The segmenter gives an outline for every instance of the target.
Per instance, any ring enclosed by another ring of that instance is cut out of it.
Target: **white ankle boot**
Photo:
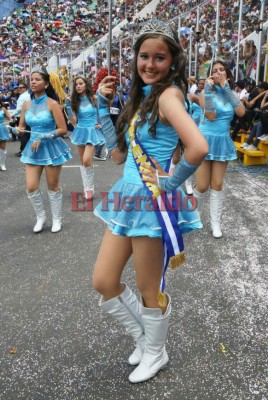
[[[82,179],[84,190],[86,200],[89,200],[93,198],[94,194],[94,166],[92,165],[91,167],[87,167],[81,166],[80,169]]]
[[[211,223],[211,227],[214,239],[215,238],[221,238],[222,236],[221,226],[220,226],[222,210],[223,210],[224,195],[224,191],[216,191],[212,189],[210,189],[210,209]]]
[[[48,190],[48,194],[51,208],[52,216],[52,224],[51,233],[55,233],[60,231],[62,227],[62,192],[60,188],[57,192],[51,191]]]
[[[41,193],[39,189],[36,191],[31,193],[27,192],[28,197],[31,202],[36,214],[37,220],[37,221],[33,229],[33,233],[37,233],[41,232],[46,221],[46,216],[44,207]]]
[[[103,310],[117,320],[127,331],[133,338],[136,344],[136,347],[134,351],[131,355],[128,360],[129,364],[133,365],[137,365],[141,360],[144,348],[145,336],[144,337],[143,323],[141,313],[141,305],[136,296],[130,289],[126,284],[125,286],[125,290],[118,296],[109,300],[105,301],[102,296],[99,304]]]
[[[161,309],[153,309],[142,307],[142,317],[145,335],[145,346],[141,361],[137,368],[130,374],[129,379],[131,383],[138,383],[146,381],[153,377],[162,369],[166,366],[169,360],[165,347],[165,345],[168,329],[171,310],[171,301],[169,296],[167,294],[168,300],[168,305],[165,314],[163,315]]]
[[[7,151],[2,149],[0,149],[0,170],[5,171],[6,171],[6,168],[5,163]]]

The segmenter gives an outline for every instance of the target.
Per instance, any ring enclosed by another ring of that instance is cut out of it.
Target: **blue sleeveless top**
[[[126,139],[128,147],[127,159],[125,164],[122,178],[118,180],[110,190],[107,196],[108,204],[105,197],[101,203],[99,203],[93,213],[104,221],[105,221],[111,231],[116,235],[133,237],[136,236],[162,237],[162,231],[158,220],[156,214],[150,206],[151,199],[141,179],[134,161],[127,134]],[[155,138],[149,134],[150,123],[147,120],[143,125],[137,128],[136,134],[139,138],[147,154],[155,158],[161,165],[164,168],[172,156],[174,150],[178,143],[178,134],[172,126],[167,126],[158,121],[156,127],[156,133]],[[198,214],[189,205],[189,208],[184,206],[187,202],[185,194],[181,188],[178,188],[178,196],[180,200],[178,207],[178,223],[183,234],[202,227]],[[151,87],[150,85],[143,88],[145,96],[150,93]],[[128,199],[129,203],[124,204],[124,199]]]
[[[87,96],[83,96],[80,101],[80,103],[77,115],[78,122],[77,125],[79,127],[87,127],[94,126],[97,122],[97,107],[92,104],[88,99]]]
[[[164,169],[170,159],[178,143],[179,138],[177,133],[173,127],[164,124],[160,121],[157,122],[155,136],[152,136],[149,131],[150,125],[147,119],[145,123],[137,128],[136,134],[143,146],[147,155],[154,157]],[[129,142],[128,134],[126,132],[126,139],[128,147],[128,153],[123,175],[123,178],[125,182],[137,184],[143,184],[140,177],[134,160]],[[152,86],[148,85],[142,88],[145,96],[146,96],[150,93]]]
[[[86,95],[81,98],[77,115],[77,124],[70,137],[72,143],[78,145],[85,145],[90,144],[94,146],[105,144],[105,140],[102,134],[101,129],[96,128],[96,124],[98,123],[98,116],[97,107],[91,103]]]
[[[228,99],[226,97],[222,89],[218,86],[214,86],[213,102],[216,110],[216,119],[213,121],[209,121],[205,116],[201,117],[201,120],[199,124],[199,128],[208,142],[209,152],[205,159],[212,161],[220,161],[224,162],[236,159],[237,157],[236,149],[232,140],[230,136],[230,123],[233,118],[234,114],[234,110]]]
[[[50,139],[42,138],[38,151],[33,151],[32,146],[33,142],[40,139],[40,135],[54,131],[56,128],[56,124],[52,113],[47,107],[48,96],[45,95],[37,99],[33,99],[29,107],[25,113],[25,122],[30,126],[31,130],[30,140],[28,142],[22,153],[21,162],[28,164],[45,166],[50,165],[56,166],[62,164],[71,158],[70,150],[62,138],[58,137],[54,139]]]

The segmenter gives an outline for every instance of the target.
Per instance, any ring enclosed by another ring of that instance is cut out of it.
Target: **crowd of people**
[[[70,63],[70,53],[73,59],[85,49],[97,43],[97,57],[92,53],[81,68],[87,77],[92,77],[98,69],[106,65],[106,50],[101,43],[98,47],[98,40],[108,32],[109,16],[108,3],[103,0],[69,1],[62,0],[58,1],[49,0],[30,3],[25,3],[22,8],[15,9],[10,14],[2,19],[0,27],[1,44],[0,49],[0,60],[2,72],[1,88],[13,90],[19,79],[28,80],[31,64],[39,62],[38,58],[47,60],[54,54]],[[172,20],[173,27],[178,30],[178,20],[173,17],[182,13],[180,35],[180,43],[185,53],[189,56],[190,35],[192,39],[192,60],[195,56],[195,42],[198,48],[198,63],[197,78],[205,77],[215,43],[216,17],[216,1],[172,0],[168,1],[160,0],[154,13],[149,13],[144,17],[140,17],[139,13],[149,2],[148,0],[128,1],[116,1],[112,11],[112,21],[113,27],[117,26],[120,22],[125,21],[121,34],[117,38],[113,37],[112,64],[115,68],[119,69],[119,50],[118,39],[122,42],[121,65],[123,76],[128,77],[132,55],[133,36],[140,26],[154,17],[164,21]],[[220,11],[219,42],[217,46],[217,55],[228,63],[228,67],[234,72],[236,60],[236,49],[238,34],[239,1],[226,0],[221,2]],[[250,33],[261,30],[260,12],[261,0],[245,1],[243,6],[242,31],[241,39],[246,38]],[[255,79],[257,50],[254,41],[247,41],[240,49],[239,79],[250,78]],[[200,3],[199,31],[197,33],[197,11],[196,6]],[[264,22],[267,16],[267,4],[264,11]],[[264,80],[262,67],[260,79]],[[191,76],[193,71],[188,71]]]
[[[252,124],[257,106],[265,113],[267,109],[268,84],[263,82],[257,86],[246,72],[239,82],[235,82],[228,53],[235,40],[233,29],[238,4],[227,1],[221,7],[221,15],[225,21],[219,35],[225,40],[212,61],[209,43],[213,41],[215,30],[215,5],[213,1],[205,4],[201,15],[202,27],[198,35],[198,52],[205,62],[199,63],[199,79],[188,74],[186,52],[189,31],[179,39],[171,24],[165,22],[176,9],[187,10],[198,2],[190,1],[160,1],[153,19],[151,14],[144,19],[134,18],[122,2],[115,9],[114,24],[127,17],[127,28],[135,30],[136,36],[132,43],[134,52],[129,51],[128,38],[124,44],[123,87],[118,88],[118,74],[104,75],[94,90],[91,70],[86,76],[78,75],[73,78],[71,92],[63,91],[59,78],[49,74],[42,64],[37,64],[29,71],[30,93],[24,79],[19,79],[16,89],[3,85],[10,93],[2,92],[0,116],[0,168],[5,171],[6,145],[9,135],[6,119],[9,126],[19,124],[9,131],[18,136],[29,134],[21,150],[21,162],[25,164],[27,195],[36,214],[34,233],[41,233],[47,219],[39,186],[42,173],[45,172],[52,217],[51,232],[56,233],[62,229],[62,194],[60,179],[62,165],[72,157],[70,149],[62,137],[67,133],[67,121],[75,126],[69,138],[78,149],[85,201],[90,201],[94,195],[94,176],[93,159],[98,147],[105,145],[114,164],[124,164],[123,175],[107,193],[108,207],[97,206],[93,213],[107,225],[96,262],[93,277],[94,288],[101,294],[100,307],[128,331],[135,343],[135,350],[128,358],[128,363],[136,367],[129,377],[131,383],[140,383],[152,378],[167,365],[169,358],[165,347],[171,312],[171,297],[165,290],[165,272],[168,265],[177,268],[184,260],[183,234],[203,228],[201,204],[209,190],[210,218],[213,238],[222,238],[221,216],[223,211],[225,174],[229,161],[237,158],[236,149],[230,135],[230,126],[237,133],[245,122],[259,134],[259,126]],[[6,37],[5,52],[15,52],[14,46],[19,46],[23,55],[25,51],[45,49],[49,40],[71,41],[73,34],[96,39],[105,33],[107,14],[95,10],[95,19],[89,11],[89,4],[83,1],[51,2],[40,2],[25,6],[25,15],[31,9],[37,17],[24,16],[25,30],[29,19],[34,22],[32,42],[26,44],[17,38],[12,45]],[[121,278],[126,263],[133,255],[137,286],[141,294],[141,302]],[[245,3],[243,15],[251,21],[258,12],[259,1]],[[189,198],[182,185],[194,175],[197,179],[192,194]],[[115,191],[128,203],[115,209],[112,201]],[[89,34],[83,21],[84,15],[94,19],[93,31]],[[192,29],[196,11],[192,11],[185,20],[185,27]],[[61,19],[72,26],[71,31],[60,33]],[[136,12],[147,3],[130,2],[129,6]],[[123,105],[113,120],[112,113],[115,103]],[[106,66],[104,52],[99,59],[98,70]],[[112,58],[112,66],[117,69],[118,55],[115,51]],[[193,199],[198,199],[198,209],[190,209]],[[122,104],[122,91],[127,89],[127,99]],[[13,103],[13,113],[9,112],[6,102]],[[261,127],[268,121],[260,118]],[[47,30],[40,29],[44,22]],[[41,3],[42,11],[37,10]]]

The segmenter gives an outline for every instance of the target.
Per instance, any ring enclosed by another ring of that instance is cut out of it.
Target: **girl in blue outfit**
[[[212,64],[210,76],[206,80],[205,86],[200,97],[200,104],[203,110],[204,116],[199,124],[199,128],[208,142],[209,148],[209,152],[202,164],[198,169],[196,173],[196,187],[194,191],[195,197],[198,199],[199,211],[207,191],[210,187],[210,213],[212,233],[214,238],[218,238],[222,237],[222,233],[220,224],[224,198],[224,193],[223,188],[224,178],[229,160],[233,160],[237,158],[236,150],[233,142],[230,136],[230,125],[235,113],[238,117],[242,117],[245,113],[245,108],[233,90],[233,78],[231,73],[226,64],[221,61],[215,60]]]
[[[202,91],[204,87],[205,79],[200,78],[197,84],[197,88],[194,93],[190,93],[188,94],[188,98],[190,102],[190,114],[197,125],[198,127],[202,113],[202,109],[199,104],[199,99],[201,92]],[[189,177],[185,182],[185,185],[186,193],[190,195],[194,194],[193,193],[192,182],[193,176]]]
[[[41,232],[46,221],[46,216],[41,193],[39,189],[41,174],[45,168],[48,190],[48,194],[51,207],[52,217],[53,222],[51,232],[57,232],[61,230],[62,220],[62,193],[59,182],[62,164],[71,158],[70,150],[60,136],[66,134],[67,129],[63,114],[58,103],[54,99],[56,95],[50,83],[49,76],[46,70],[39,66],[32,70],[30,79],[31,89],[33,93],[33,99],[24,104],[21,113],[18,131],[23,133],[26,123],[31,129],[31,134],[26,146],[22,153],[21,161],[26,164],[26,180],[28,197],[32,204],[36,214],[37,222],[33,230],[36,233]]]
[[[191,115],[196,124],[199,125],[201,118],[201,117],[203,113],[202,109],[200,105],[199,98],[202,91],[204,89],[205,79],[201,78],[198,80],[196,92],[192,93],[189,93],[188,98],[189,96],[190,104]]]
[[[7,151],[6,153],[6,142],[10,139],[8,131],[6,125],[5,127],[4,119],[5,117],[11,120],[11,117],[9,113],[5,107],[4,108],[1,101],[0,104],[0,170],[2,171],[6,171],[6,167],[5,163]]]
[[[169,362],[165,346],[171,310],[170,296],[163,293],[163,279],[162,272],[164,251],[171,263],[179,261],[183,255],[179,248],[181,244],[177,226],[180,225],[182,233],[201,227],[197,212],[181,209],[177,216],[176,211],[168,213],[167,228],[164,221],[166,212],[156,205],[165,193],[174,191],[196,170],[206,154],[208,149],[206,141],[185,109],[185,97],[184,88],[188,88],[185,74],[185,59],[176,34],[165,24],[159,21],[151,21],[141,30],[134,46],[133,78],[128,101],[118,120],[115,132],[109,113],[109,100],[113,95],[116,85],[115,78],[111,76],[105,77],[99,86],[98,101],[100,120],[107,147],[115,164],[125,163],[123,175],[110,191],[108,196],[95,210],[95,214],[106,222],[107,226],[96,262],[93,278],[93,285],[102,296],[100,302],[102,309],[118,321],[131,334],[137,346],[127,361],[132,365],[138,365],[128,379],[133,383],[143,382],[151,378]],[[128,259],[133,256],[137,285],[142,299],[141,304],[127,285],[121,282],[121,276]],[[176,167],[173,176],[163,170],[170,161],[180,138],[185,147],[184,157]],[[174,240],[174,247],[169,248],[171,253],[166,253],[168,240],[162,245],[163,234],[168,232]],[[179,191],[178,197],[186,207],[183,191]],[[177,231],[175,236],[172,232],[173,228]]]
[[[70,118],[71,122],[75,124],[77,119],[77,124],[70,137],[72,143],[77,145],[81,164],[80,168],[84,190],[86,200],[87,199],[91,199],[94,194],[94,173],[93,158],[95,151],[95,146],[104,144],[105,142],[104,138],[101,132],[101,127],[98,123],[97,118],[97,114],[96,97],[89,81],[85,78],[81,76],[75,77],[71,101],[71,108],[75,115]]]

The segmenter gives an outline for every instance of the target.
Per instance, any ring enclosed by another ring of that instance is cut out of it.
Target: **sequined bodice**
[[[230,123],[234,115],[234,111],[232,106],[228,100],[225,96],[221,88],[215,86],[215,91],[213,95],[213,103],[215,107],[216,111],[216,121],[209,121],[206,117],[202,118],[201,116],[201,121],[199,125],[199,129],[206,135],[212,134],[213,135],[217,134],[218,135],[224,135],[228,134],[229,136]]]
[[[94,126],[97,122],[97,107],[92,104],[87,97],[88,96],[83,96],[80,101],[79,108],[77,116],[78,120],[77,126],[80,127],[89,127]]]
[[[160,164],[164,168],[172,156],[173,152],[177,146],[179,137],[177,133],[173,127],[165,125],[159,121],[156,126],[156,135],[152,136],[149,132],[150,125],[147,120],[143,125],[137,128],[136,134],[148,155],[154,157]],[[141,182],[133,156],[131,148],[129,142],[128,134],[126,134],[126,139],[128,146],[128,153],[124,173],[124,180],[131,183],[139,183]],[[148,85],[143,88],[145,95],[149,94],[152,86]]]
[[[35,139],[36,136],[38,136],[38,133],[47,133],[52,131],[56,129],[55,121],[51,111],[48,110],[47,105],[47,96],[43,96],[43,98],[40,98],[41,102],[36,102],[35,99],[31,101],[30,107],[26,110],[25,115],[25,120],[27,124],[31,127],[31,139]]]

